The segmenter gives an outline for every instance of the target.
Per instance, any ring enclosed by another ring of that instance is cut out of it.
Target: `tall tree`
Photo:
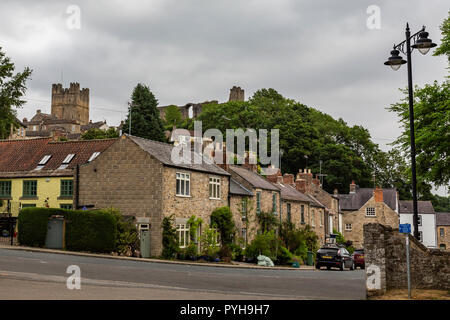
[[[107,130],[103,130],[96,128],[89,129],[89,130],[82,134],[81,139],[84,140],[102,139],[115,138],[119,136],[118,132],[115,128],[111,127]]]
[[[435,56],[442,55],[447,55],[449,64],[450,64],[450,10],[449,13],[449,17],[446,18],[440,27],[442,34],[441,44],[436,50],[434,53]]]
[[[414,107],[416,154],[416,163],[418,179],[441,186],[448,185],[450,181],[450,158],[449,154],[450,146],[450,81],[444,81],[441,85],[436,81],[431,85],[426,85],[422,88],[416,86],[414,92]],[[403,131],[400,137],[396,140],[396,144],[402,148],[405,152],[409,152],[410,144],[409,115],[408,94],[407,90],[402,90],[405,95],[401,102],[393,104],[388,108],[389,111],[394,112],[399,116],[402,124]]]
[[[176,105],[171,105],[167,107],[166,106],[165,115],[165,119],[166,129],[171,130],[174,126],[179,127],[182,123],[182,115],[179,109]]]
[[[10,132],[11,126],[17,127],[18,125],[16,116],[17,112],[15,108],[21,107],[26,101],[20,99],[25,94],[26,88],[25,84],[27,79],[31,76],[32,70],[26,66],[23,71],[24,72],[14,73],[15,67],[10,58],[5,56],[5,54],[0,46],[0,139],[4,139],[8,137]]]
[[[130,113],[131,115],[131,134],[140,137],[157,141],[165,142],[166,140],[164,133],[164,125],[162,120],[161,120],[159,111],[157,107],[158,101],[150,90],[149,87],[140,83],[134,88],[129,105],[129,113],[123,127],[124,132],[128,133],[128,130],[130,122]]]

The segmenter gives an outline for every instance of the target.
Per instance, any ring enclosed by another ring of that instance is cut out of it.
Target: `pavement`
[[[288,268],[273,268],[253,266],[213,264],[133,258],[108,256],[85,253],[70,253],[63,251],[37,248],[13,247],[0,247],[0,299],[165,299],[175,300],[198,299],[231,300],[280,299],[284,300],[291,299],[301,300],[318,299],[366,299],[364,270],[347,271],[331,270],[324,270]],[[68,266],[79,266],[81,280],[80,289],[69,289],[67,285],[71,273],[67,273]]]

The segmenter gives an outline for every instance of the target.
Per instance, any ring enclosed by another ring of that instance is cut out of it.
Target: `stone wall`
[[[450,251],[450,226],[437,226],[436,230],[437,240],[437,246],[439,249],[441,245],[445,245],[445,250]],[[442,237],[441,234],[441,229],[444,229],[444,234]]]
[[[376,223],[364,224],[364,239],[366,274],[366,282],[367,292],[368,296],[382,294],[391,289],[407,289],[407,278],[405,234],[400,234],[396,229]],[[408,234],[410,241],[410,257],[411,289],[433,289],[450,290],[450,253],[440,250],[427,248],[412,236]]]

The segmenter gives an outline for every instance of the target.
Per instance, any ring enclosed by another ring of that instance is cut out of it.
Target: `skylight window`
[[[51,155],[45,155],[38,164],[36,168],[33,170],[41,170],[47,163],[51,157]]]
[[[69,164],[72,159],[74,158],[75,154],[68,154],[66,158],[64,159],[62,163],[65,164]]]
[[[100,153],[101,152],[94,152],[91,156],[88,161],[89,162],[93,161]]]

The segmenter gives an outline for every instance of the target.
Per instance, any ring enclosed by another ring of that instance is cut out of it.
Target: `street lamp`
[[[408,82],[409,102],[410,131],[411,147],[411,158],[412,180],[413,206],[413,215],[414,237],[419,240],[418,221],[417,196],[416,169],[415,155],[416,153],[415,147],[414,124],[413,93],[411,58],[411,53],[413,49],[418,49],[424,56],[431,48],[437,46],[428,38],[428,34],[425,30],[425,26],[423,26],[421,30],[411,36],[410,32],[409,25],[407,22],[405,35],[407,39],[394,46],[391,55],[384,64],[389,66],[394,70],[398,70],[402,64],[407,63]],[[400,51],[408,57],[406,61],[399,55]],[[411,39],[415,40],[414,43],[411,47]]]

